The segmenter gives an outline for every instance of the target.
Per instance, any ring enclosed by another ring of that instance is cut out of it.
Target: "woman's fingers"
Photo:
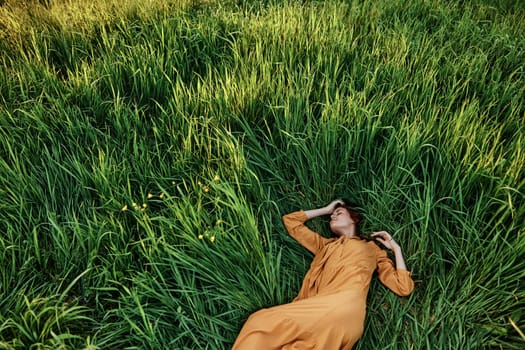
[[[384,246],[388,249],[389,249],[393,250],[396,246],[397,244],[389,233],[385,231],[382,231],[378,232],[374,232],[370,235],[372,236]]]
[[[374,237],[384,245],[393,240],[393,239],[389,233],[385,231],[381,231],[377,232],[373,232],[371,236],[373,236]]]
[[[380,242],[381,244],[385,245],[385,241],[384,240],[380,238],[376,238],[376,240]]]
[[[333,200],[330,204],[329,203],[326,207],[330,214],[335,210],[335,206],[338,204],[345,204],[343,203],[345,202],[340,199],[335,199],[337,200]]]
[[[379,236],[386,240],[391,240],[392,238],[390,234],[386,231],[380,231],[378,232],[374,232],[373,231],[372,236],[375,236],[373,237]]]
[[[338,204],[344,204],[344,202],[340,199],[335,199],[337,200],[333,200],[330,205],[333,206],[337,205]]]

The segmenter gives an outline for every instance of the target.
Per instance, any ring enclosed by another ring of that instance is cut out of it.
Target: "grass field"
[[[283,231],[281,214],[321,206],[340,196],[361,204],[365,219],[363,231],[388,230],[401,245],[417,286],[412,296],[400,299],[374,279],[369,296],[365,332],[355,349],[523,349],[525,342],[525,7],[520,1],[384,0],[340,1],[299,1],[3,0],[0,9],[0,349],[229,349],[246,318],[255,310],[293,300],[312,257]],[[318,218],[309,224],[320,233],[328,234],[326,221]]]

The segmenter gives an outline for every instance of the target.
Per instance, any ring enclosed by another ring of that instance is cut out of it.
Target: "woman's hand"
[[[327,206],[316,209],[306,210],[305,213],[306,214],[308,219],[309,219],[325,215],[330,215],[335,210],[335,206],[339,204],[344,204],[344,201],[340,199],[336,199],[327,205]]]
[[[370,235],[373,237],[378,241],[384,246],[389,249],[393,250],[400,247],[399,246],[392,238],[390,234],[386,231],[380,231],[378,232],[374,232]]]
[[[336,205],[341,205],[346,203],[344,201],[340,199],[335,199],[337,200],[334,200],[326,206],[324,208],[326,211],[328,215],[332,214],[335,209]]]
[[[396,263],[396,268],[399,270],[407,270],[401,248],[398,243],[394,241],[389,233],[385,231],[380,231],[378,232],[373,232],[371,236],[377,240],[383,245],[394,252]]]

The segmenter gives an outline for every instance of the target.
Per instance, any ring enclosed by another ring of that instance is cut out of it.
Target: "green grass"
[[[229,349],[248,314],[260,308],[292,301],[312,257],[286,234],[280,220],[283,213],[321,206],[340,196],[361,204],[366,219],[362,231],[388,229],[401,244],[417,286],[410,298],[397,298],[375,279],[370,289],[365,332],[355,349],[523,349],[525,326],[525,203],[525,9],[519,1],[374,1],[133,1],[113,2],[7,1],[0,5],[0,341],[0,349]],[[327,235],[327,223],[318,218],[310,226]]]

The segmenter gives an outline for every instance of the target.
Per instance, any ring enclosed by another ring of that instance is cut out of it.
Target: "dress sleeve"
[[[380,281],[387,287],[395,293],[401,296],[407,296],[411,294],[414,288],[414,283],[411,277],[411,273],[409,271],[401,269],[396,269],[391,259],[388,258],[386,251],[383,250],[376,246],[377,250],[376,256],[377,262],[377,269]]]
[[[283,216],[282,219],[284,225],[291,236],[303,246],[315,255],[325,244],[328,239],[321,236],[316,232],[309,229],[304,223],[307,219],[305,212],[301,210]]]

